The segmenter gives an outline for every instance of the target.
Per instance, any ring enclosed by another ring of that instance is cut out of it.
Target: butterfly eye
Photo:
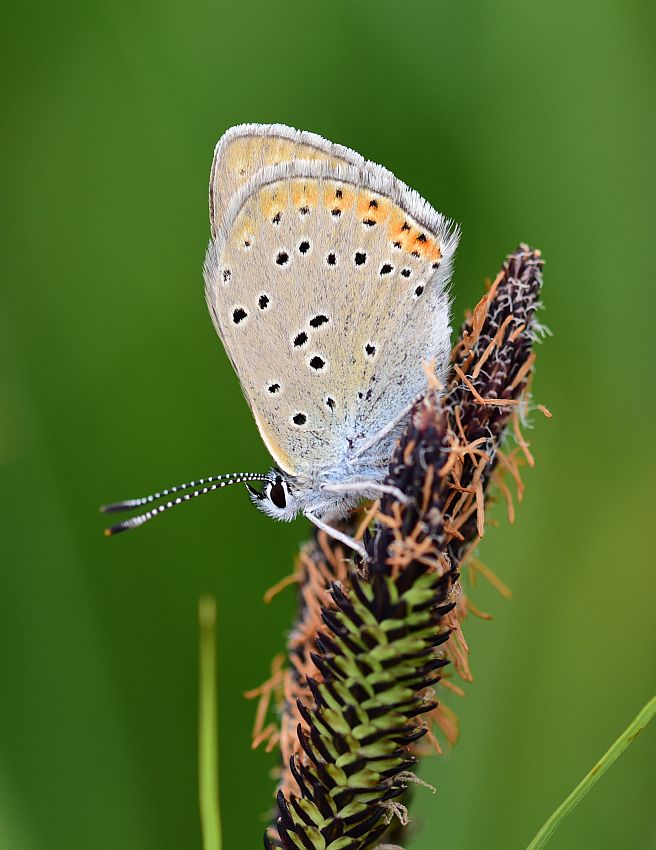
[[[279,509],[284,509],[286,506],[286,490],[284,485],[279,481],[277,481],[268,487],[267,494],[272,503]]]

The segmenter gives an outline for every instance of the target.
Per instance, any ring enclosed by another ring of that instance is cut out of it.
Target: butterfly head
[[[335,475],[339,470],[331,470],[327,476],[293,476],[275,467],[266,476],[261,491],[250,484],[246,483],[251,499],[258,509],[274,519],[289,522],[301,514],[321,519],[339,519],[345,517],[352,508],[359,502],[363,495],[361,484],[351,490],[341,474]]]
[[[246,484],[252,501],[258,509],[275,519],[285,521],[292,521],[302,509],[290,477],[280,470],[275,468],[269,472],[261,491],[249,484]]]

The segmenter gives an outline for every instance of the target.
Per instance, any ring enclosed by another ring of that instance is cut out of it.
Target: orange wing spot
[[[265,189],[260,192],[259,199],[259,208],[262,215],[265,219],[271,219],[280,208],[280,202],[278,198],[278,193],[269,189]]]
[[[440,248],[434,240],[431,240],[431,246],[427,256],[427,258],[431,263],[435,263],[440,261],[442,257],[442,253]]]
[[[309,206],[313,206],[316,207],[318,202],[318,188],[316,184],[309,183],[305,185],[305,189],[304,193],[306,202]]]
[[[423,231],[420,231],[414,238],[411,250],[420,254],[420,256],[426,260],[430,261],[433,253],[436,248],[435,240]]]
[[[298,209],[301,205],[302,206],[305,200],[305,196],[304,192],[303,185],[298,182],[294,182],[292,186],[291,193],[292,201],[294,208]]]
[[[401,231],[401,227],[406,219],[403,216],[396,207],[393,207],[391,213],[388,225],[388,236],[391,242],[399,241],[399,235]]]
[[[323,205],[325,208],[330,210],[342,208],[342,200],[336,197],[336,188],[335,184],[329,184],[325,186],[323,197]]]
[[[377,207],[369,211],[374,211],[377,213],[376,218],[379,224],[386,221],[390,218],[392,211],[392,205],[384,198],[377,199]]]
[[[369,203],[372,198],[369,194],[365,194],[364,192],[359,192],[357,196],[357,204],[356,208],[358,216],[362,218],[369,215]]]
[[[386,220],[389,214],[389,204],[385,199],[380,196],[373,195],[368,192],[362,192],[358,195],[357,206],[357,215],[363,221],[372,221],[377,224],[382,221]]]
[[[439,262],[443,255],[440,248],[433,237],[417,226],[415,222],[392,205],[388,205],[390,208],[389,215],[388,238],[394,246],[403,250],[416,257],[421,257],[432,263]]]
[[[291,196],[295,209],[299,210],[303,208],[316,208],[318,201],[318,188],[316,183],[299,180],[294,182],[291,188]]]
[[[415,250],[414,245],[414,232],[407,219],[403,219],[397,231],[394,235],[393,241],[400,243],[402,249],[408,252]]]
[[[343,210],[351,207],[355,201],[355,195],[353,191],[349,189],[344,185],[336,184],[335,187],[335,200],[338,200]],[[341,196],[337,196],[337,192],[341,192]]]

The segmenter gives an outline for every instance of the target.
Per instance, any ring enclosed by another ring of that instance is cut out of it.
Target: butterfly
[[[302,514],[328,533],[362,553],[362,547],[333,525],[363,499],[372,499],[391,489],[383,483],[394,444],[417,398],[425,391],[424,361],[433,361],[438,379],[445,377],[450,351],[450,307],[448,287],[460,229],[390,172],[349,149],[314,134],[279,125],[244,124],[227,130],[215,148],[209,187],[211,237],[204,264],[205,296],[212,320],[236,373],[262,438],[276,465],[267,473],[236,473],[210,477],[172,487],[154,494],[105,506],[107,513],[147,507],[146,511],[106,530],[111,534],[138,526],[180,503],[232,484],[245,483],[256,506],[274,519],[289,521]]]

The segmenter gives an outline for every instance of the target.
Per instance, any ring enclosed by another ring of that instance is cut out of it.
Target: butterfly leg
[[[368,557],[364,546],[354,538],[342,532],[330,525],[326,523],[309,510],[303,513],[313,524],[321,530],[325,531],[328,535],[341,542],[351,549],[358,553],[364,561],[368,561]]]
[[[321,485],[321,489],[330,492],[340,493],[342,492],[355,493],[359,492],[366,493],[373,491],[380,494],[387,494],[391,495],[403,504],[408,504],[409,500],[407,496],[398,488],[393,486],[375,482],[363,481],[356,481],[354,482],[345,483],[325,484]]]

